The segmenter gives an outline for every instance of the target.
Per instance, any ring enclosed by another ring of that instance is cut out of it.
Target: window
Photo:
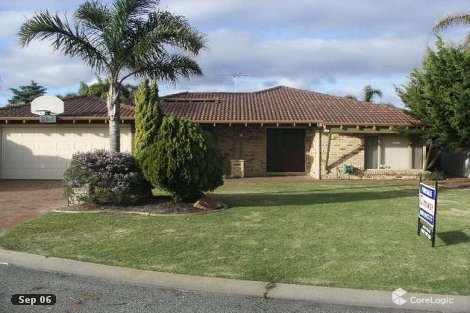
[[[422,169],[423,157],[422,142],[414,140],[410,141],[409,137],[397,135],[369,135],[365,137],[365,169]]]

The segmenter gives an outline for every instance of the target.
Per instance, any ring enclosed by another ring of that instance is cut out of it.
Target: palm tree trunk
[[[117,89],[117,84],[116,80],[110,79],[109,89],[107,97],[107,104],[109,120],[109,126],[110,150],[114,152],[120,152],[120,126],[119,122],[120,114],[120,108],[119,93]]]

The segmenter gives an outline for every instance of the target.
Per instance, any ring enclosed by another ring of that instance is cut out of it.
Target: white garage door
[[[80,152],[89,151],[97,149],[107,149],[109,146],[108,130],[107,125],[89,127],[78,125],[62,127],[65,125],[30,127],[19,127],[9,126],[2,129],[1,152],[2,156],[1,163],[2,173],[1,177],[5,179],[61,179],[63,174],[69,163],[72,156],[75,152]],[[131,151],[131,134],[129,125],[123,125],[121,131],[121,151]]]

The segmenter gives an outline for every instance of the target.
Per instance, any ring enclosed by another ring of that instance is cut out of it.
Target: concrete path
[[[392,300],[392,292],[308,286],[302,285],[278,284],[271,289],[268,284],[261,282],[234,280],[228,279],[155,272],[104,265],[57,258],[48,258],[37,255],[0,249],[0,263],[16,265],[36,270],[47,271],[79,275],[149,286],[156,286],[162,288],[207,292],[244,296],[275,299],[311,301],[318,303],[365,307],[386,308],[392,309],[449,312],[463,312],[468,313],[470,309],[470,297],[460,296],[452,296],[425,294],[406,294],[401,297],[402,305],[395,304]]]

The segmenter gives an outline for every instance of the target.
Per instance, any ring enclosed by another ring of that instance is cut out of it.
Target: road
[[[111,312],[115,313],[124,312],[128,313],[141,312],[198,312],[205,313],[214,312],[218,313],[227,312],[283,312],[362,313],[382,312],[387,313],[412,313],[413,311],[351,307],[346,306],[294,301],[270,300],[243,297],[211,293],[191,292],[178,290],[167,290],[154,287],[149,287],[79,276],[38,271],[7,265],[0,264],[0,313],[47,312]],[[21,293],[32,294],[49,293],[55,294],[58,302],[53,306],[15,306],[10,303],[11,295]]]

